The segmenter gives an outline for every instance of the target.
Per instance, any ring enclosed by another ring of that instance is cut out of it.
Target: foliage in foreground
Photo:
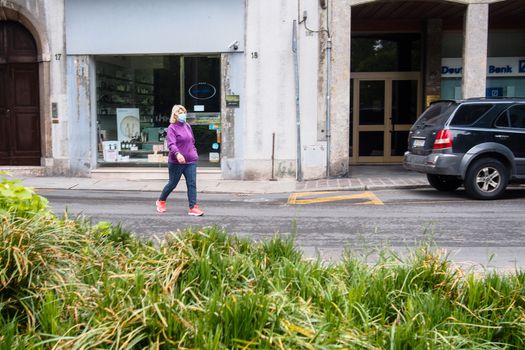
[[[519,272],[505,276],[492,273],[479,276],[451,268],[447,260],[427,247],[420,248],[404,262],[391,255],[387,255],[371,268],[350,255],[337,265],[325,265],[318,261],[305,261],[290,238],[278,238],[258,243],[238,239],[215,227],[168,234],[165,242],[158,247],[135,238],[119,226],[103,223],[92,225],[82,219],[56,218],[43,206],[38,210],[23,211],[11,199],[10,206],[1,206],[0,224],[0,349],[182,349],[186,348],[207,349],[338,349],[505,349],[525,347],[525,273]]]

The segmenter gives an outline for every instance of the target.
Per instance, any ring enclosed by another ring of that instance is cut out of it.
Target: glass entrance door
[[[408,132],[420,113],[421,109],[421,88],[419,72],[396,72],[392,73],[352,73],[352,106],[351,111],[352,135],[352,163],[394,163],[402,161],[402,157],[407,148]]]

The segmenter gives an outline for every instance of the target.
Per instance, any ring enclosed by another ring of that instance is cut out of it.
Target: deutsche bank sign
[[[489,57],[487,61],[487,76],[492,77],[502,77],[525,76],[525,58],[519,57],[499,57],[491,58]],[[461,77],[463,72],[462,62],[462,58],[442,58],[442,64],[441,75],[443,78],[452,77]]]

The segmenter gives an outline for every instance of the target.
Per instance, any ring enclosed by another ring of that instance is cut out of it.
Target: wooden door
[[[0,21],[0,165],[40,165],[41,151],[40,113],[37,53],[35,42],[29,31],[19,23],[8,21]]]

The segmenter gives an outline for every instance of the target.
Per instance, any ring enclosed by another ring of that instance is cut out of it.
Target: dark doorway
[[[0,21],[0,165],[40,165],[41,151],[41,146],[38,69],[36,44],[30,32],[18,22],[8,21]]]

